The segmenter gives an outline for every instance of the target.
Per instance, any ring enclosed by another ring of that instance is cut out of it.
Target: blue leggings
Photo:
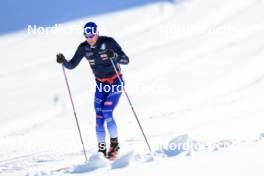
[[[108,131],[111,138],[115,138],[118,136],[116,123],[113,117],[113,112],[118,103],[122,93],[122,86],[124,86],[124,82],[123,82],[122,78],[120,83],[119,79],[118,79],[113,82],[113,84],[101,83],[97,81],[96,82],[96,89],[94,102],[94,106],[96,114],[96,131],[97,139],[98,143],[102,143],[105,142],[105,138],[106,134],[104,124],[106,121]]]

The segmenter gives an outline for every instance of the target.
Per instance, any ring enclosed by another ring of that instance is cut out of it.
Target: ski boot
[[[107,158],[110,160],[114,160],[116,157],[120,148],[119,146],[118,139],[116,138],[111,138],[110,141],[110,148],[107,154]]]

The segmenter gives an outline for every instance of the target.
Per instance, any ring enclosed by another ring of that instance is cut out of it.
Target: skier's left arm
[[[63,66],[69,69],[74,69],[77,65],[78,67],[78,65],[84,56],[84,48],[82,44],[80,44],[77,49],[73,57],[70,61],[67,61],[63,62]]]
[[[112,42],[111,42],[113,46],[114,51],[116,54],[115,61],[116,59],[117,63],[121,64],[126,65],[129,63],[129,59],[128,57],[117,42],[112,38]]]

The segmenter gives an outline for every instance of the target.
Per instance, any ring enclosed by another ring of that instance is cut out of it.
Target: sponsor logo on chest
[[[106,44],[104,43],[102,43],[100,47],[100,50],[105,50],[106,48]]]

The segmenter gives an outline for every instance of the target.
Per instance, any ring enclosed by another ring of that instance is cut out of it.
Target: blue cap
[[[89,38],[93,38],[94,36],[97,32],[97,25],[93,22],[89,22],[85,24],[84,29],[84,35]]]

